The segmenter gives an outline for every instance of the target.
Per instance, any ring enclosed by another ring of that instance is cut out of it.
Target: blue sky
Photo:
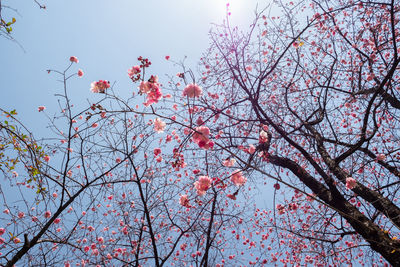
[[[163,58],[168,55],[177,62],[187,56],[186,63],[193,68],[209,44],[208,33],[212,23],[221,23],[225,16],[227,0],[148,0],[144,1],[134,0],[121,0],[117,1],[93,0],[40,1],[47,6],[46,10],[41,9],[31,0],[3,0],[2,4],[11,6],[17,10],[18,14],[4,8],[2,15],[7,21],[14,17],[18,20],[14,25],[13,35],[23,48],[3,38],[0,39],[0,79],[1,91],[0,106],[7,110],[16,109],[22,120],[35,132],[46,135],[42,130],[46,123],[43,115],[37,112],[37,106],[42,105],[48,107],[46,111],[50,116],[57,111],[55,93],[60,92],[61,86],[55,75],[47,74],[46,69],[62,70],[68,65],[70,56],[77,56],[80,62],[72,70],[82,69],[85,73],[83,79],[73,79],[69,85],[69,91],[74,103],[83,103],[92,96],[89,91],[90,83],[95,80],[106,79],[116,83],[115,89],[122,93],[136,90],[126,74],[128,68],[137,64],[136,57],[141,56],[148,57],[153,63],[151,72],[162,77],[166,74],[173,74],[177,71]],[[233,22],[247,28],[253,16],[258,0],[230,0]],[[269,3],[265,1],[260,7]]]
[[[41,9],[31,0],[3,0],[2,5],[10,5],[18,10],[18,14],[4,9],[1,15],[10,21],[13,16],[18,20],[14,25],[13,37],[24,47],[0,37],[0,107],[6,110],[16,109],[20,120],[31,130],[37,139],[52,137],[52,133],[46,127],[50,121],[44,114],[37,111],[38,106],[46,106],[46,114],[51,118],[60,111],[55,94],[61,93],[62,85],[58,80],[60,76],[46,73],[47,68],[63,71],[69,64],[69,56],[76,56],[80,62],[72,66],[71,71],[75,72],[81,68],[85,73],[83,77],[71,79],[68,85],[68,91],[73,103],[80,111],[88,106],[87,102],[94,102],[102,97],[89,92],[91,82],[103,79],[115,82],[114,90],[120,95],[131,96],[133,89],[136,93],[138,84],[133,84],[127,75],[127,69],[138,63],[137,56],[147,57],[153,62],[149,73],[158,75],[162,79],[167,74],[173,75],[182,69],[173,68],[173,64],[165,59],[166,54],[170,56],[173,61],[180,61],[187,55],[186,64],[194,70],[202,54],[210,44],[208,33],[213,23],[221,23],[225,17],[227,0],[120,0],[116,1],[96,0],[75,0],[41,1],[47,6],[46,10]],[[254,17],[254,11],[259,1],[258,9],[263,8],[270,1],[246,0],[230,0],[231,22],[247,30]],[[270,205],[260,198],[260,205]]]

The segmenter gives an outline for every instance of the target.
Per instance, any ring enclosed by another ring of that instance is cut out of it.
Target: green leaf
[[[37,169],[33,169],[32,172],[32,176],[35,176],[40,173],[39,172]]]

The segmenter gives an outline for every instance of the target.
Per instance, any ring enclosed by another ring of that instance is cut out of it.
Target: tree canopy
[[[26,127],[16,111],[4,111],[0,126],[0,169],[5,179],[0,188],[0,201],[5,208],[0,218],[0,265],[23,265],[132,266],[257,266],[278,264],[323,266],[349,264],[400,266],[399,145],[400,86],[399,81],[400,4],[395,1],[335,1],[305,0],[274,3],[281,11],[271,15],[271,9],[256,10],[254,21],[247,30],[230,25],[229,13],[222,24],[214,26],[210,33],[211,44],[203,56],[196,72],[179,62],[166,57],[180,71],[162,79],[152,71],[151,60],[140,56],[127,73],[135,88],[130,99],[120,97],[118,86],[106,80],[98,80],[87,86],[93,94],[87,106],[73,106],[74,96],[69,94],[69,81],[84,76],[77,57],[71,56],[66,70],[47,70],[63,83],[57,95],[60,111],[53,116],[41,105],[37,110],[47,115],[52,138],[38,139]],[[264,200],[272,202],[269,209],[261,204]]]

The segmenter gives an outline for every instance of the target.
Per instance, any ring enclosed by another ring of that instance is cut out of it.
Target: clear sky
[[[115,89],[122,93],[137,90],[127,76],[127,68],[137,64],[137,56],[148,57],[153,63],[151,72],[162,77],[166,74],[173,74],[177,71],[163,58],[168,55],[177,62],[187,56],[187,64],[193,68],[209,44],[208,32],[213,23],[221,23],[225,17],[226,5],[229,1],[233,22],[247,28],[253,17],[257,2],[260,2],[259,8],[266,5],[269,1],[245,0],[117,0],[113,1],[99,0],[76,0],[38,1],[47,6],[46,10],[40,9],[33,0],[3,0],[1,4],[11,6],[17,10],[18,14],[6,9],[1,14],[7,21],[14,17],[18,20],[14,25],[13,35],[23,48],[3,38],[0,39],[0,83],[1,89],[0,106],[7,110],[16,109],[23,121],[31,128],[40,132],[46,124],[43,115],[37,112],[37,106],[42,105],[47,107],[46,112],[51,115],[58,111],[54,94],[60,92],[61,84],[56,81],[57,76],[47,74],[46,69],[62,70],[68,65],[70,56],[76,56],[79,60],[79,64],[73,67],[76,72],[80,68],[86,73],[82,79],[74,79],[68,87],[74,104],[94,96],[89,91],[90,83],[95,80],[104,79],[116,82]]]

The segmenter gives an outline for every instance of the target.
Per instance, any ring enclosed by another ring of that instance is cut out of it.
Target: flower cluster
[[[186,207],[190,207],[189,200],[187,195],[181,195],[179,201],[180,205]]]
[[[154,103],[156,103],[161,99],[162,95],[160,87],[160,85],[158,82],[158,77],[156,76],[151,76],[151,78],[147,81],[143,81],[140,83],[139,90],[140,94],[147,94],[146,102],[144,104],[145,106],[149,106],[153,104]]]
[[[144,58],[140,56],[139,58],[138,56],[138,61],[142,62],[141,63],[140,67],[142,68],[144,67],[146,68],[150,66],[151,64],[151,62],[146,58]]]
[[[230,158],[227,159],[223,161],[223,166],[227,167],[231,167],[234,166],[235,162],[236,164],[236,159],[232,158],[228,159]]]
[[[128,70],[128,75],[130,79],[132,79],[133,82],[137,82],[136,81],[140,80],[141,76],[140,74],[141,72],[141,67],[139,66],[134,66],[129,69]]]
[[[205,193],[211,186],[212,181],[211,180],[208,176],[200,176],[198,180],[198,181],[195,182],[194,185],[198,195],[203,196]]]
[[[263,130],[262,129],[259,135],[259,143],[267,143],[268,141],[268,136],[267,132],[266,132]]]
[[[160,133],[164,132],[166,124],[165,122],[158,118],[157,118],[155,119],[154,120],[154,128],[155,132]]]
[[[238,169],[234,171],[231,176],[231,180],[236,186],[240,186],[245,184],[247,180],[247,178],[243,176],[243,172]]]
[[[110,82],[106,80],[100,80],[91,83],[91,87],[90,90],[94,93],[105,93],[105,90],[110,87]]]
[[[202,95],[202,88],[196,84],[194,82],[193,84],[189,84],[184,88],[183,92],[183,96],[187,96],[191,98],[198,97]]]
[[[206,149],[212,148],[214,146],[214,142],[209,139],[210,131],[208,127],[204,126],[200,126],[196,128],[195,127],[195,131],[193,134],[192,138],[195,143],[201,148]]]
[[[355,179],[351,177],[347,177],[346,180],[346,188],[351,190],[352,189],[356,186],[357,182]]]

